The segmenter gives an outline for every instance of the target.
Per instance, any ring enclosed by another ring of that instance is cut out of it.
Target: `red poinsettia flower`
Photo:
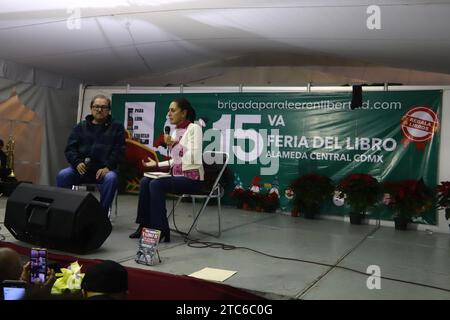
[[[309,209],[317,209],[327,198],[331,199],[334,191],[334,186],[333,182],[329,177],[321,175],[314,173],[310,173],[302,176],[291,182],[290,186],[294,192],[294,202],[298,208]]]
[[[439,208],[444,208],[442,209],[449,208],[450,206],[450,182],[448,181],[442,181],[436,188],[438,201],[437,202]]]
[[[419,180],[406,180],[394,182],[385,182],[383,185],[386,192],[388,192],[393,200],[389,205],[395,211],[397,216],[401,216],[410,219],[411,217],[419,215],[433,207],[434,197],[432,190],[426,186],[422,179]]]
[[[377,203],[381,195],[381,187],[377,179],[369,174],[361,173],[352,173],[343,178],[338,184],[337,189],[341,198],[345,198],[348,204],[351,206],[354,213],[366,213],[366,211]]]
[[[437,195],[437,205],[438,209],[445,209],[445,215],[446,219],[450,219],[450,182],[448,181],[443,181],[436,187]]]

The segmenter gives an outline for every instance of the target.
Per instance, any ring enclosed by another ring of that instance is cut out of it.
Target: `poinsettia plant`
[[[426,186],[422,179],[418,180],[406,180],[394,182],[385,182],[383,186],[385,190],[390,196],[391,200],[388,205],[395,211],[395,216],[409,220],[413,217],[418,216],[422,214],[433,207],[434,199],[433,190]]]
[[[437,195],[437,205],[438,209],[445,209],[445,215],[446,219],[450,219],[450,181],[443,181],[436,187]]]
[[[381,195],[382,189],[380,184],[376,178],[369,174],[359,173],[354,173],[346,176],[340,181],[337,187],[338,194],[340,198],[345,198],[345,200],[351,207],[354,213],[365,214],[369,208],[373,206],[378,202]]]
[[[259,189],[257,189],[252,186],[252,189],[243,189],[242,187],[238,186],[231,192],[230,196],[237,201],[237,207],[241,209],[260,211],[271,212],[275,212],[279,205],[279,197],[278,193],[272,190],[270,191]]]
[[[334,191],[334,183],[329,177],[315,173],[310,173],[302,176],[291,182],[290,186],[294,192],[294,197],[293,201],[298,208],[302,208],[308,210],[317,210],[327,199],[331,199]]]
[[[277,194],[274,192],[271,193],[269,192],[265,194],[263,198],[263,208],[265,212],[275,212],[277,208],[278,208],[280,203],[278,194]]]
[[[238,208],[243,208],[244,205],[248,203],[250,195],[250,193],[249,191],[242,188],[236,188],[231,192],[230,197],[236,199]]]

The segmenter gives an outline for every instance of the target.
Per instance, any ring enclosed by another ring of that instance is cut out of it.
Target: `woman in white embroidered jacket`
[[[136,231],[129,236],[131,238],[139,238],[143,227],[161,230],[161,234],[160,241],[170,242],[170,231],[167,216],[165,196],[166,193],[194,193],[202,189],[204,177],[204,170],[202,162],[202,130],[200,126],[194,123],[195,117],[195,111],[187,99],[183,98],[179,98],[173,100],[169,106],[168,115],[171,124],[175,125],[176,128],[171,135],[166,134],[164,140],[170,150],[171,160],[158,163],[149,158],[147,163],[143,161],[143,165],[148,168],[153,168],[157,167],[159,172],[167,168],[172,172],[172,176],[158,179],[151,179],[147,177],[142,178],[140,185],[139,198],[136,221],[139,225]]]

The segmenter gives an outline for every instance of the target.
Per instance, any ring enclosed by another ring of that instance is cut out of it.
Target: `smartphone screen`
[[[46,281],[47,273],[47,249],[39,248],[32,248],[30,255],[30,282],[33,283],[40,282],[38,283],[43,283]]]
[[[26,293],[25,289],[26,283],[22,281],[13,281],[5,280],[2,285],[3,293],[3,299],[6,300],[20,300],[24,298]]]

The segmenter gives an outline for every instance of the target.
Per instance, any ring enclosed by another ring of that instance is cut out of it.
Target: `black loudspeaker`
[[[99,248],[109,236],[112,230],[112,226],[107,215],[96,198],[91,193],[53,187],[28,184],[21,183],[7,200],[4,225],[16,239],[42,247],[77,253],[84,253]]]
[[[351,108],[352,110],[356,108],[358,108],[362,106],[362,86],[360,85],[354,85],[352,88],[352,93]]]

